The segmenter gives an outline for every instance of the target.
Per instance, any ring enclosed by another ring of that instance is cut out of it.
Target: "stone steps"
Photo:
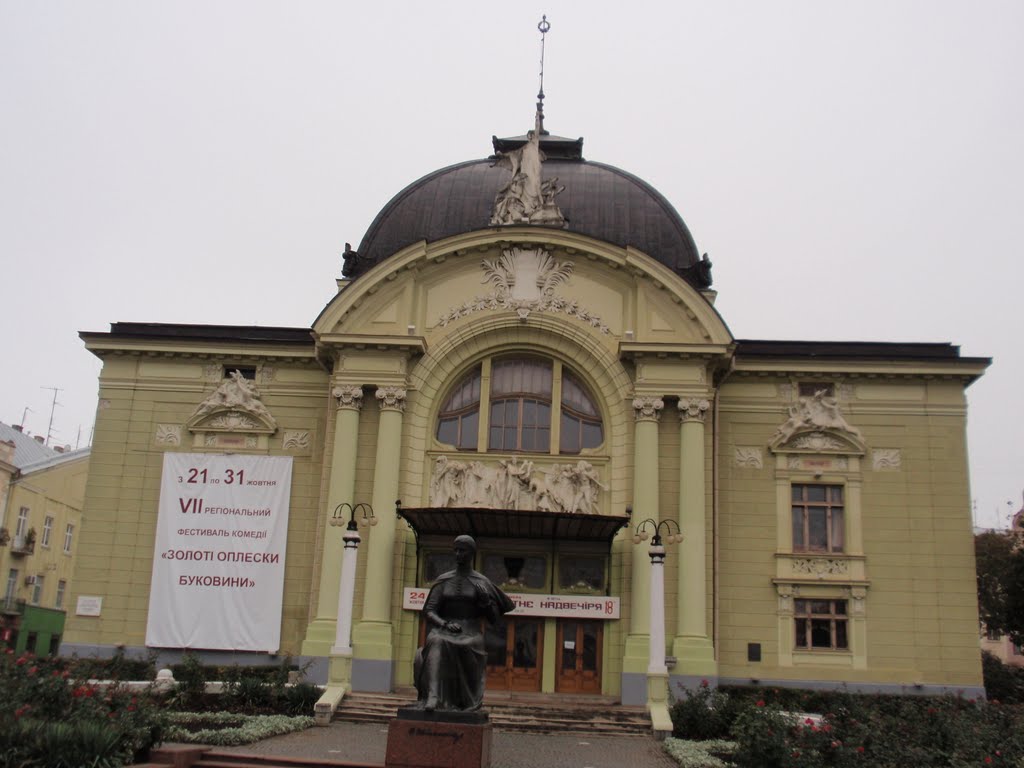
[[[490,721],[497,730],[543,733],[576,733],[594,735],[636,736],[647,735],[651,732],[650,718],[642,707],[623,707],[607,697],[593,696],[556,696],[548,694],[507,694],[503,693],[485,696],[485,707],[490,715]],[[385,723],[396,716],[398,707],[412,704],[414,696],[400,692],[392,694],[349,693],[343,700],[335,715],[335,720],[366,723]]]

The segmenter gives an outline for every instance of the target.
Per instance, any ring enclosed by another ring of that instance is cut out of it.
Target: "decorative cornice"
[[[703,424],[706,420],[707,414],[710,408],[710,404],[708,400],[700,398],[680,398],[677,406],[681,422],[698,421]]]
[[[658,397],[635,397],[632,403],[634,409],[636,421],[660,421],[661,412],[664,407],[664,401]]]
[[[362,407],[363,401],[362,402],[363,392],[362,387],[357,385],[344,385],[336,386],[332,391],[332,395],[336,400],[337,409],[343,409],[359,411]]]
[[[407,392],[404,388],[390,386],[377,389],[376,396],[381,410],[396,410],[400,412],[404,412]]]

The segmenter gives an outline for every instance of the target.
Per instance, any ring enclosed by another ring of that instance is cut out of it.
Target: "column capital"
[[[632,405],[634,409],[636,421],[659,421],[661,413],[664,407],[664,401],[659,397],[638,397],[634,398]]]
[[[680,398],[678,402],[678,409],[681,422],[696,421],[704,423],[708,412],[710,408],[710,404],[707,399],[699,398]]]
[[[338,385],[332,391],[332,396],[336,399],[337,409],[361,410],[363,393],[361,386],[355,385]]]
[[[390,386],[378,388],[376,391],[376,397],[379,402],[381,410],[396,410],[400,412],[404,412],[407,392],[405,388]]]

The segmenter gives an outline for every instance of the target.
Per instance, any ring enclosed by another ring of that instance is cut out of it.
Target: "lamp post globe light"
[[[659,736],[667,735],[672,729],[668,711],[668,670],[666,665],[665,646],[664,564],[666,553],[666,546],[682,542],[684,538],[677,522],[671,519],[658,521],[648,517],[636,526],[633,542],[636,546],[650,538],[649,556],[651,561],[649,619],[648,705],[650,710],[654,729]]]
[[[329,523],[333,527],[347,526],[343,538],[342,564],[339,589],[338,616],[335,643],[331,650],[332,655],[352,656],[351,635],[358,547],[361,540],[359,528],[378,524],[371,505],[364,503],[351,504],[344,502],[336,507]],[[346,510],[348,514],[348,523],[345,522]],[[362,516],[357,521],[357,515],[361,512]]]

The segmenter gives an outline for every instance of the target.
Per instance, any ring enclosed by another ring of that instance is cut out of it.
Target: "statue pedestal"
[[[386,768],[490,768],[492,729],[485,712],[426,712],[409,706],[398,710],[398,717],[390,722],[385,763]]]

